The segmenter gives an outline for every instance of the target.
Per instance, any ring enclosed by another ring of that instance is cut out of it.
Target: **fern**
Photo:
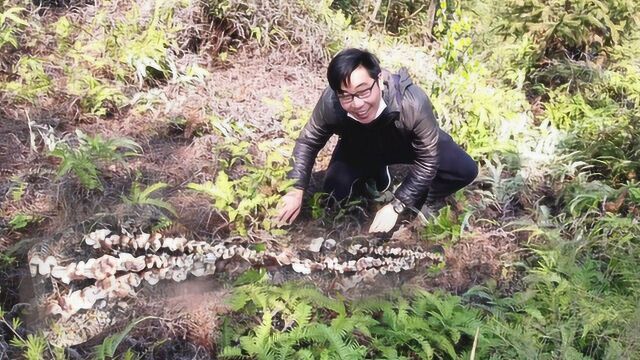
[[[20,15],[27,10],[20,7],[12,7],[0,12],[0,51],[2,47],[8,44],[15,48],[18,48],[18,40],[16,36],[21,30],[24,27],[28,26],[28,23]]]
[[[98,189],[102,190],[103,188],[99,178],[99,165],[105,162],[121,160],[126,156],[130,156],[136,154],[141,147],[131,139],[121,138],[103,139],[100,135],[92,136],[88,136],[79,130],[75,130],[78,141],[77,147],[72,147],[66,143],[58,143],[50,155],[60,158],[62,160],[58,168],[57,173],[59,177],[71,172],[75,175],[83,186],[90,190]]]
[[[147,316],[133,321],[129,324],[120,332],[109,336],[103,340],[103,342],[95,347],[93,353],[94,359],[103,360],[110,359],[114,357],[118,347],[127,335],[132,331],[134,327],[146,320],[151,319],[156,317]]]
[[[172,215],[177,216],[177,212],[171,204],[165,201],[151,197],[151,194],[165,188],[169,185],[163,182],[159,182],[150,185],[143,190],[142,191],[139,183],[134,183],[131,189],[131,193],[129,197],[122,196],[123,201],[127,204],[132,205],[150,205],[170,212]]]

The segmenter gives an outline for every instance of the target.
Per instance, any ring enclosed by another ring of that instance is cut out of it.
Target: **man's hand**
[[[279,203],[277,207],[278,212],[275,218],[275,223],[276,227],[280,227],[284,225],[289,225],[296,219],[300,212],[302,201],[304,191],[299,189],[293,189],[283,196]]]
[[[398,217],[398,213],[394,209],[392,203],[386,205],[377,212],[372,224],[369,229],[369,232],[388,232],[393,228],[396,223]]]

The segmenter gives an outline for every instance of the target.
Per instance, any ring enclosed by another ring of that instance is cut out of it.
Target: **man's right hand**
[[[304,191],[299,189],[293,189],[283,196],[277,208],[278,213],[275,218],[275,223],[276,227],[280,227],[284,225],[289,225],[296,219],[300,212],[303,196]]]

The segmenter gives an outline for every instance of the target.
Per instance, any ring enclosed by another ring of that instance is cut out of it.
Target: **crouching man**
[[[395,192],[393,200],[378,211],[369,229],[370,232],[388,232],[393,228],[400,213],[409,209],[417,212],[424,205],[447,196],[471,183],[477,175],[477,166],[467,153],[456,144],[449,135],[439,129],[430,101],[424,91],[412,83],[405,69],[394,75],[381,69],[377,57],[366,51],[352,48],[341,51],[330,62],[327,72],[329,87],[325,89],[313,111],[312,116],[301,132],[293,151],[293,168],[289,176],[297,180],[293,190],[284,195],[278,207],[276,223],[281,226],[293,222],[300,212],[304,191],[307,187],[317,154],[333,134],[338,134],[339,138],[326,173],[324,190],[338,200],[354,196],[357,182],[373,178],[379,191],[384,191],[392,184],[387,165],[402,163],[411,165],[409,172]]]

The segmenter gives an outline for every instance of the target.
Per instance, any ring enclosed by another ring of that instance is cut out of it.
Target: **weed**
[[[22,230],[26,228],[30,224],[38,221],[39,219],[37,216],[33,215],[19,213],[19,214],[14,215],[14,217],[10,220],[8,224],[10,229],[14,231]]]
[[[23,198],[27,186],[27,182],[21,181],[17,178],[13,178],[15,179],[12,179],[13,183],[10,190],[11,198],[14,202],[18,202]]]
[[[222,357],[252,356],[265,359],[299,357],[344,358],[364,358],[405,359],[417,357],[424,358],[458,358],[461,349],[460,344],[473,338],[478,330],[484,335],[479,319],[479,313],[475,310],[465,308],[460,302],[460,298],[439,293],[418,292],[407,299],[398,295],[389,299],[373,298],[352,303],[332,299],[311,288],[290,284],[276,287],[254,283],[236,288],[231,302],[233,309],[263,320],[256,325],[236,323],[236,327],[227,326],[223,336],[227,345],[221,353]],[[232,347],[237,343],[239,348]]]
[[[117,161],[121,161],[124,157],[136,154],[141,147],[131,139],[123,138],[104,139],[99,135],[89,136],[76,129],[76,134],[78,146],[72,147],[66,143],[58,143],[55,149],[49,154],[62,160],[58,168],[57,173],[59,177],[71,172],[75,175],[83,186],[90,190],[98,189],[102,190],[102,184],[99,178],[100,171],[98,166],[106,162]],[[124,152],[120,152],[121,149],[128,150]]]
[[[44,354],[47,349],[48,344],[46,340],[43,336],[28,334],[25,340],[19,337],[14,337],[10,342],[11,345],[15,347],[23,350],[23,355],[25,359],[30,360],[38,360],[42,359]]]
[[[52,78],[45,72],[42,60],[31,56],[24,56],[17,62],[15,71],[19,79],[3,84],[4,90],[12,93],[20,99],[33,102],[40,96],[49,94],[52,90]]]
[[[70,94],[78,97],[81,108],[85,111],[96,116],[104,116],[109,114],[110,108],[118,108],[124,104],[127,99],[117,88],[105,84],[104,81],[93,76],[88,72],[72,68],[68,69],[69,75],[69,79],[66,90]]]
[[[169,185],[168,184],[160,182],[152,184],[147,187],[143,190],[140,184],[135,181],[131,188],[131,192],[128,197],[122,196],[124,202],[129,205],[150,205],[170,212],[173,216],[178,216],[173,206],[169,203],[160,199],[150,197],[153,193],[165,188]]]
[[[5,9],[1,9],[0,16],[0,52],[4,46],[8,44],[15,48],[18,48],[18,39],[16,35],[21,32],[21,29],[29,25],[21,16],[25,9],[20,7],[13,7]]]
[[[155,317],[146,316],[148,317],[139,318],[134,320],[130,323],[121,331],[115,334],[109,336],[104,339],[102,343],[94,348],[93,358],[100,360],[113,359],[118,348],[122,342],[136,326],[145,321],[151,319],[155,319]],[[125,358],[130,358],[132,355],[130,350],[126,350]]]

